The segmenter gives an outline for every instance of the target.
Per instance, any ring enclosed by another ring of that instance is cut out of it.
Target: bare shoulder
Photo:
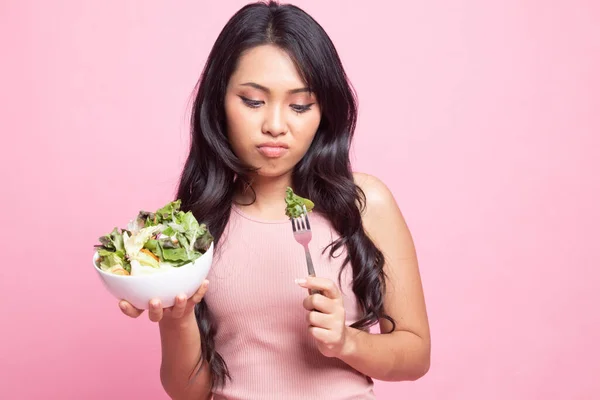
[[[354,173],[355,183],[361,188],[365,195],[366,201],[366,206],[362,215],[364,228],[367,233],[382,250],[386,253],[402,253],[401,257],[413,257],[415,253],[413,239],[409,228],[393,194],[386,184],[381,180],[374,176],[362,173]]]
[[[401,217],[401,214],[397,202],[388,186],[381,180],[375,176],[358,172],[354,172],[354,180],[357,186],[364,192],[366,200],[366,208],[363,214],[363,218],[380,217],[385,214],[396,214]]]

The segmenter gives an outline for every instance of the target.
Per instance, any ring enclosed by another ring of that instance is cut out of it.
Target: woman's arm
[[[430,333],[426,308],[415,248],[409,230],[392,194],[386,186],[376,178],[363,174],[355,174],[356,182],[366,195],[366,207],[363,217],[363,224],[366,232],[384,255],[385,261],[384,270],[387,275],[384,311],[396,321],[396,329],[393,333],[374,335],[351,329],[348,333],[349,344],[346,353],[341,356],[344,361],[375,379],[393,381],[418,379],[428,372],[430,364]],[[389,332],[393,325],[387,320],[380,320],[381,332]]]
[[[173,307],[163,308],[159,299],[152,299],[149,304],[148,316],[150,320],[159,324],[159,328],[161,340],[162,358],[160,373],[161,382],[166,393],[173,399],[187,399],[202,400],[211,398],[211,374],[209,366],[203,363],[198,374],[197,364],[200,359],[201,343],[201,337],[194,313],[194,308],[202,299],[208,288],[208,281],[205,281],[189,300],[182,295],[177,297]],[[119,304],[121,311],[126,315],[132,318],[137,318],[145,311],[136,308],[123,299]]]
[[[311,295],[305,299],[304,306],[309,312],[307,316],[310,332],[316,340],[320,351],[328,357],[337,357],[358,371],[377,380],[394,381],[415,380],[426,374],[430,365],[430,335],[425,303],[416,254],[411,236],[403,217],[390,191],[382,182],[368,175],[356,174],[355,179],[366,195],[366,207],[363,217],[363,225],[367,234],[385,256],[384,270],[387,276],[384,303],[384,312],[393,318],[396,324],[395,330],[389,334],[393,324],[384,319],[380,320],[381,334],[373,334],[348,327],[345,323],[345,313],[340,292],[334,282],[328,279],[310,277],[297,281],[302,287],[322,290],[323,295]]]
[[[162,357],[160,372],[161,382],[165,391],[172,399],[179,400],[189,399],[199,400],[211,398],[211,378],[210,367],[205,363],[201,364],[201,369],[198,374],[197,364],[200,359],[201,341],[199,329],[194,316],[193,311],[180,320],[162,320],[159,325],[161,339]]]

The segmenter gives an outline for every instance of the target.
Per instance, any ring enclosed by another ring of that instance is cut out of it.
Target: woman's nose
[[[264,134],[268,134],[275,137],[287,133],[287,128],[283,111],[279,106],[268,107],[262,129]]]

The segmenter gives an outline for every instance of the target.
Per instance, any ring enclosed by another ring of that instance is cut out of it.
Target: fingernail
[[[295,278],[295,283],[299,285],[302,285],[307,283],[307,280],[303,278],[297,278],[296,280]]]
[[[120,310],[121,308],[124,312],[126,309],[127,308],[125,303],[124,302],[120,302],[119,304]]]
[[[156,309],[157,308],[159,307],[159,303],[156,301],[152,301],[151,304],[152,307]]]

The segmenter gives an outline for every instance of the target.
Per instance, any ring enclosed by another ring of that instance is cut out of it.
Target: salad
[[[213,237],[205,224],[199,224],[191,212],[180,211],[181,201],[177,200],[169,203],[155,212],[140,211],[136,219],[129,222],[126,229],[119,229],[115,227],[112,232],[99,238],[100,243],[94,246],[99,254],[95,265],[101,270],[118,275],[142,275],[151,274],[182,266],[195,261],[208,250],[213,241]]]
[[[310,200],[296,195],[290,187],[287,187],[285,200],[286,204],[286,215],[291,218],[296,218],[304,214],[304,206],[308,212],[312,211],[314,207],[314,203]]]

